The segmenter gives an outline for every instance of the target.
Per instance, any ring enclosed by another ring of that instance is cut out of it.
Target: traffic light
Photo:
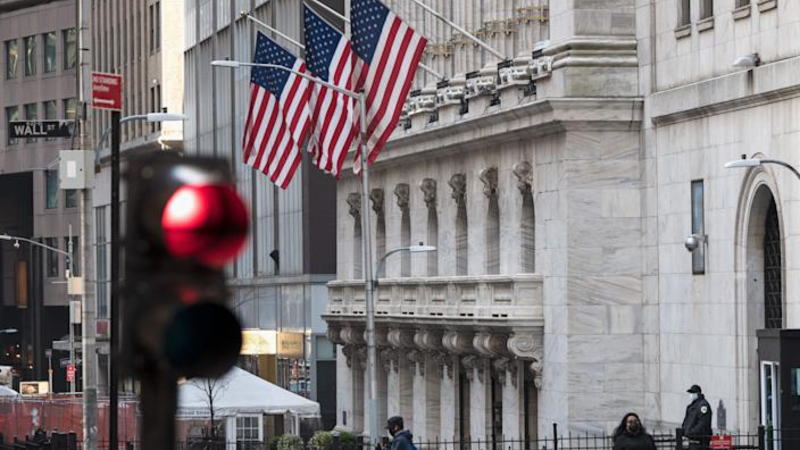
[[[245,243],[249,220],[247,209],[235,190],[227,163],[219,159],[182,157],[170,152],[157,152],[131,159],[126,175],[128,198],[126,215],[123,341],[123,361],[139,378],[154,377],[176,380],[181,377],[218,377],[235,365],[241,348],[241,327],[233,312],[225,305],[229,294],[226,288],[224,266],[237,255]]]

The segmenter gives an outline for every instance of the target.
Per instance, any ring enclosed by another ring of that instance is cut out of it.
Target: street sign
[[[67,366],[66,371],[66,380],[67,382],[71,382],[75,381],[75,377],[76,369],[74,365],[71,364]]]
[[[18,138],[68,138],[73,136],[74,120],[31,120],[27,121],[8,121],[8,136],[13,139]]]
[[[75,363],[74,365],[71,362],[69,358],[63,358],[59,361],[61,369],[62,368],[68,368],[69,366],[79,365],[83,362],[80,358],[76,358]]]
[[[710,450],[730,450],[733,448],[731,435],[713,435],[709,446]]]
[[[92,107],[97,109],[122,110],[122,85],[123,81],[121,75],[108,73],[93,72],[91,77],[92,81]]]

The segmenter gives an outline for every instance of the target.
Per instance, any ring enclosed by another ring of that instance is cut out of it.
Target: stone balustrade
[[[512,276],[501,275],[388,278],[380,279],[376,294],[375,308],[376,318],[430,318],[453,320],[498,319],[542,321],[542,276],[537,274],[520,274]],[[329,283],[329,300],[327,315],[332,317],[365,316],[366,308],[363,281],[337,280]]]

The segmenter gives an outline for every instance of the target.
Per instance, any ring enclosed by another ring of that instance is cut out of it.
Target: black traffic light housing
[[[157,447],[163,442],[174,442],[174,416],[177,399],[177,379],[182,378],[221,376],[235,364],[242,345],[241,326],[233,313],[226,305],[229,295],[223,266],[236,256],[245,242],[249,219],[244,203],[235,191],[228,164],[224,160],[196,157],[182,157],[172,152],[155,152],[130,158],[125,178],[127,182],[123,302],[122,364],[141,381],[143,415],[142,438]]]

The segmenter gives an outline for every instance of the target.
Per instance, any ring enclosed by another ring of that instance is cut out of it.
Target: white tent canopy
[[[8,387],[3,385],[0,385],[0,397],[15,397],[19,396],[19,393]]]
[[[296,416],[305,417],[318,417],[320,413],[320,407],[318,403],[307,399],[277,386],[238,367],[234,368],[217,381],[212,390],[214,398],[214,412],[216,417],[233,416],[240,414],[282,414],[289,413]],[[186,382],[179,386],[178,399],[178,417],[209,417],[209,386],[205,379],[195,379]]]

